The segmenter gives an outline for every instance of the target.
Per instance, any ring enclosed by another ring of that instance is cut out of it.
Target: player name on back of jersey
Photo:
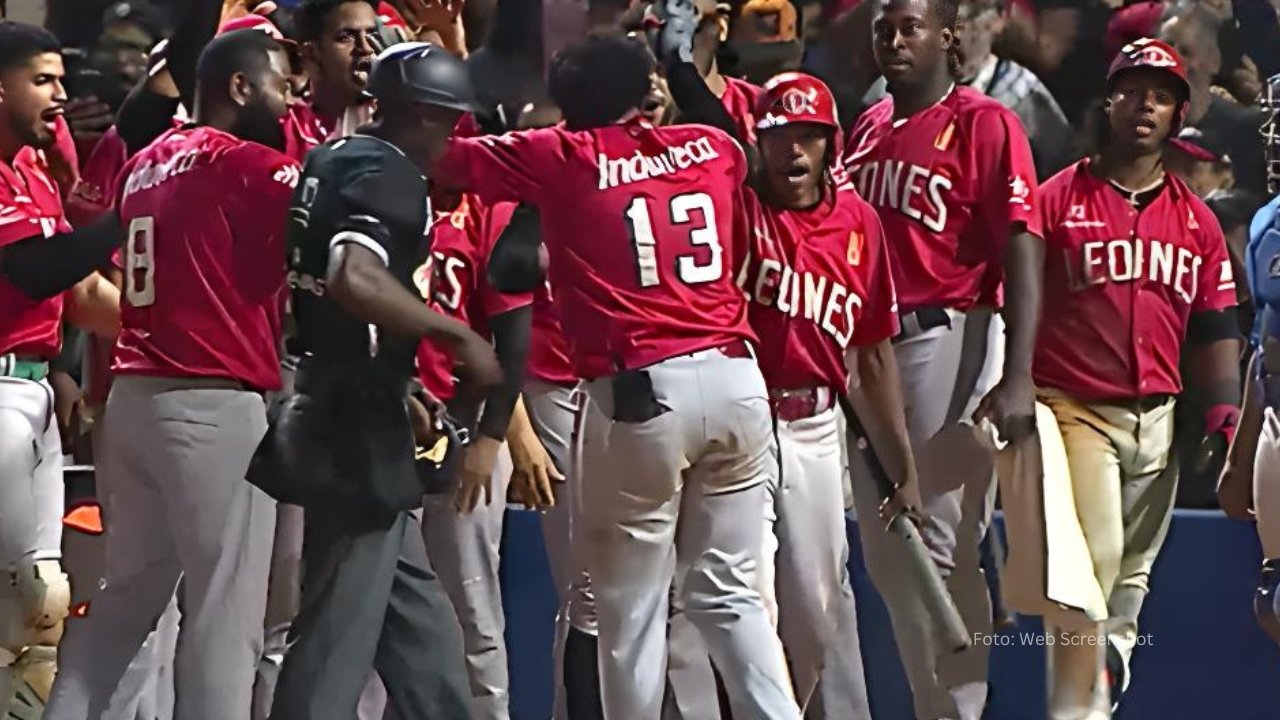
[[[668,147],[656,155],[645,155],[640,149],[631,155],[614,159],[603,153],[598,153],[599,181],[598,190],[614,188],[660,176],[672,174],[684,169],[709,162],[720,157],[707,135],[676,146]]]
[[[1118,283],[1134,281],[1147,281],[1168,286],[1185,302],[1192,303],[1198,292],[1200,270],[1204,259],[1191,249],[1166,242],[1136,238],[1084,241],[1079,248],[1067,248],[1063,250],[1068,277],[1068,286],[1073,292],[1108,283]]]
[[[933,173],[927,168],[902,161],[882,160],[854,166],[852,171],[856,179],[860,195],[869,203],[875,206],[892,208],[923,224],[933,232],[941,232],[946,226],[948,209],[942,193],[952,190],[953,185],[951,179],[943,175]]]
[[[205,155],[199,147],[191,150],[180,152],[163,162],[157,163],[149,161],[139,163],[133,170],[127,178],[122,197],[127,197],[136,192],[151,189],[169,180],[192,170],[200,159]]]
[[[778,259],[762,258],[754,279],[746,277],[739,278],[746,292],[754,302],[766,307],[771,307],[793,318],[803,313],[804,318],[814,323],[835,339],[841,348],[847,348],[854,332],[855,311],[862,306],[862,299],[842,284],[829,280],[824,276],[806,271],[794,271]],[[743,275],[748,272],[745,265]]]

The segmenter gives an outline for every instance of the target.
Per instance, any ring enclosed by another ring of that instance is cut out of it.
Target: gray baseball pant
[[[593,480],[583,485],[585,540],[598,614],[602,687],[606,717],[616,720],[659,718],[667,672],[667,628],[673,579],[689,620],[698,628],[722,674],[737,716],[764,720],[799,719],[781,648],[757,589],[767,478],[777,473],[767,395],[760,371],[751,357],[731,357],[716,349],[664,360],[646,369],[657,402],[670,410],[642,423],[614,421],[614,389],[611,376],[586,383],[589,402],[584,433],[584,470]]]
[[[844,520],[843,469],[836,416],[840,409],[832,408],[809,418],[775,422],[781,473],[774,500],[776,520],[768,530],[776,539],[776,557],[773,589],[778,603],[778,624],[798,701],[806,709],[820,684],[841,689],[844,704],[834,716],[848,719],[871,718],[858,641],[856,608],[847,568],[849,550]],[[828,665],[828,658],[840,651],[849,660],[843,665]]]
[[[102,455],[97,468],[111,494],[112,530],[107,542],[105,584],[94,600],[94,611],[69,634],[61,653],[61,667],[45,716],[50,720],[77,720],[102,714],[124,672],[171,599],[181,577],[182,622],[175,664],[175,716],[184,720],[249,718],[254,671],[261,654],[270,543],[275,509],[269,497],[243,480],[251,457],[267,427],[263,399],[230,381],[125,376],[116,378],[106,408]]]
[[[908,432],[918,469],[925,514],[929,519],[921,532],[971,634],[992,632],[990,597],[980,565],[979,544],[989,525],[995,497],[993,458],[967,422],[981,399],[998,381],[1003,359],[1003,324],[994,315],[985,334],[987,350],[981,372],[973,388],[956,388],[968,315],[949,310],[950,325],[923,331],[912,327],[911,316],[904,316],[905,331],[893,344],[902,380]],[[888,607],[902,663],[912,688],[916,715],[922,720],[952,719],[980,720],[985,705],[989,644],[980,642],[955,655],[941,648],[932,622],[915,583],[902,541],[886,533],[878,516],[879,494],[871,477],[853,477],[854,499],[868,572]],[[966,399],[958,421],[948,424],[947,415],[953,392]]]
[[[506,505],[506,492],[511,473],[510,454],[504,442],[491,478],[491,502],[487,505],[479,504],[471,514],[455,511],[453,492],[426,496],[423,507],[422,532],[428,554],[442,586],[449,597],[462,629],[467,669],[472,691],[473,720],[509,720],[509,680],[504,632],[505,624],[499,575],[502,528]]]
[[[569,627],[594,636],[597,632],[594,604],[586,567],[585,546],[580,542],[575,542],[581,510],[581,460],[579,456],[578,427],[587,397],[576,388],[528,379],[523,389],[524,403],[534,429],[565,481],[555,487],[556,506],[541,511],[542,528],[548,559],[557,593],[558,607],[553,651],[555,692],[554,715],[559,720],[567,718],[564,669],[564,651]]]

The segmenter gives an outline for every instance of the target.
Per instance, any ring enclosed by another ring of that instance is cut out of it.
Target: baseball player
[[[61,111],[66,98],[61,83],[63,68],[57,39],[37,27],[0,21],[0,211],[0,306],[6,308],[0,323],[0,455],[3,520],[0,524],[0,570],[7,579],[0,586],[0,618],[6,631],[0,635],[0,711],[8,712],[16,701],[39,712],[53,678],[54,647],[60,637],[70,595],[61,565],[61,518],[63,511],[62,448],[54,415],[53,392],[46,381],[50,362],[59,352],[63,319],[107,338],[118,329],[118,292],[93,269],[107,260],[114,233],[72,232],[63,216],[62,198],[75,180],[76,152]]]
[[[509,718],[509,687],[499,571],[499,553],[511,466],[504,444],[519,397],[529,345],[532,294],[506,294],[495,292],[486,279],[487,258],[492,247],[516,207],[511,202],[491,206],[464,194],[453,211],[438,211],[431,245],[431,258],[415,278],[424,294],[444,314],[468,325],[483,337],[492,337],[505,379],[486,396],[476,428],[477,433],[465,451],[458,473],[456,493],[428,495],[424,503],[423,532],[427,551],[461,622],[473,697],[473,718],[488,720]],[[447,350],[424,341],[418,351],[419,377],[427,391],[443,402],[451,403],[456,418],[475,415],[466,398],[455,398],[452,359]]]
[[[183,619],[176,668],[177,717],[220,717],[249,708],[254,666],[261,651],[267,561],[275,511],[266,495],[242,482],[251,455],[267,424],[260,391],[278,388],[279,300],[285,277],[270,261],[272,249],[284,254],[279,226],[297,173],[296,163],[261,142],[283,146],[278,119],[285,112],[287,57],[281,45],[260,32],[231,33],[209,45],[200,58],[197,124],[171,131],[124,167],[118,222],[125,240],[125,283],[120,335],[111,366],[116,377],[108,402],[98,470],[112,496],[113,528],[108,544],[104,586],[95,599],[95,611],[72,635],[48,710],[48,718],[72,718],[101,713],[124,671],[183,578]],[[223,198],[218,207],[201,202],[213,188]],[[192,212],[200,206],[217,215],[202,220]]]
[[[746,166],[740,148],[722,132],[697,126],[654,127],[637,115],[650,87],[653,60],[646,48],[624,37],[587,38],[557,55],[549,75],[551,96],[564,114],[565,126],[509,133],[496,138],[454,139],[439,171],[444,182],[475,190],[484,200],[524,200],[540,207],[556,305],[590,404],[584,430],[584,463],[593,480],[583,486],[585,541],[599,620],[600,664],[606,718],[658,717],[662,704],[669,589],[676,575],[686,614],[702,633],[723,676],[737,714],[762,718],[798,718],[780,647],[754,583],[762,527],[732,519],[763,516],[767,478],[774,472],[766,391],[754,359],[744,299],[732,283],[734,212]]]
[[[1065,632],[1050,646],[1051,676],[1049,716],[1056,720],[1109,719],[1116,692],[1127,686],[1129,661],[1137,640],[1137,617],[1148,588],[1148,577],[1167,530],[1176,491],[1175,464],[1171,460],[1175,396],[1182,388],[1178,359],[1185,338],[1193,382],[1211,399],[1205,420],[1208,435],[1232,436],[1238,419],[1238,339],[1235,286],[1225,240],[1213,214],[1184,182],[1162,168],[1162,152],[1186,113],[1189,91],[1182,62],[1171,46],[1148,38],[1125,45],[1109,69],[1107,94],[1108,141],[1098,156],[1082,160],[1047,181],[1040,192],[1047,250],[1044,287],[1047,318],[1035,354],[1035,377],[1040,400],[1054,412],[1065,446],[1076,506],[1100,587],[1108,600],[1110,619],[1078,637]]]
[[[844,529],[843,474],[837,418],[837,398],[853,388],[851,400],[872,420],[896,468],[913,477],[897,371],[888,339],[897,332],[896,304],[879,221],[873,209],[860,199],[838,164],[841,134],[833,96],[822,82],[806,74],[784,73],[766,83],[756,109],[758,142],[750,155],[758,160],[746,200],[752,247],[737,280],[751,299],[751,324],[762,340],[760,363],[769,387],[781,468],[780,482],[773,492],[774,517],[769,530],[777,542],[766,548],[764,566],[770,568],[776,550],[776,587],[765,591],[777,600],[778,623],[797,696],[803,710],[814,693],[832,647],[843,640],[853,646],[856,672],[847,678],[826,674],[826,683],[839,683],[861,702],[841,709],[842,717],[871,717],[857,645],[856,620],[845,639],[838,634],[841,603],[853,603],[846,567],[848,548]],[[671,49],[683,4],[667,3],[668,19],[662,35],[668,78],[681,108],[691,117],[731,131],[730,117],[680,58],[680,48]],[[904,496],[919,494],[913,482],[903,488]]]
[[[1243,520],[1256,519],[1264,560],[1253,609],[1260,625],[1276,643],[1280,643],[1280,470],[1280,365],[1280,237],[1280,194],[1253,216],[1244,262],[1251,294],[1257,305],[1252,341],[1254,351],[1246,379],[1247,383],[1238,434],[1230,449],[1218,488],[1219,503],[1230,517]],[[1260,101],[1267,118],[1261,129],[1265,144],[1269,191],[1280,193],[1280,74],[1270,77]]]
[[[873,49],[891,95],[865,111],[851,131],[845,162],[863,198],[878,210],[886,236],[900,306],[901,328],[893,343],[902,379],[908,431],[919,473],[925,523],[921,531],[971,633],[991,632],[991,600],[979,566],[978,547],[989,523],[994,498],[993,463],[969,422],[989,420],[1006,441],[1019,442],[1030,433],[1034,420],[1034,392],[1031,377],[1042,251],[1035,205],[1036,175],[1027,139],[1015,115],[997,101],[955,82],[957,9],[954,0],[880,0],[872,27]],[[877,497],[855,477],[854,493],[868,569],[888,606],[919,718],[979,719],[985,704],[988,648],[981,642],[958,654],[943,654],[897,542],[877,529]]]
[[[434,312],[411,292],[413,272],[423,263],[432,215],[423,168],[440,155],[462,114],[476,107],[465,65],[446,52],[424,43],[405,43],[384,50],[373,68],[368,86],[379,104],[379,118],[356,135],[324,145],[309,155],[291,213],[290,258],[293,309],[298,325],[297,343],[304,354],[296,378],[297,395],[287,401],[257,455],[250,479],[306,506],[305,578],[303,606],[293,630],[298,639],[285,658],[271,713],[272,718],[343,719],[353,716],[371,670],[376,669],[401,718],[468,718],[470,705],[456,619],[430,567],[411,511],[421,504],[423,487],[413,466],[414,434],[405,400],[419,339],[426,336],[448,343],[472,378],[481,385],[495,385],[501,376],[490,344],[458,322]]]

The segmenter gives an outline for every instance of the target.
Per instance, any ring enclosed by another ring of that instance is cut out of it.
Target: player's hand
[[[471,513],[482,502],[486,507],[492,500],[492,479],[502,441],[480,434],[465,450],[459,474],[459,483],[455,496],[455,509],[460,512]]]
[[[54,393],[55,414],[64,455],[71,454],[75,444],[75,435],[73,423],[76,419],[83,402],[83,394],[80,388],[72,377],[63,371],[54,371],[49,374],[48,379]]]
[[[454,348],[456,361],[466,373],[466,380],[478,389],[485,389],[498,385],[502,380],[503,374],[493,345],[473,332],[467,331],[458,338]]]
[[[65,106],[65,117],[76,140],[95,140],[101,137],[112,125],[116,119],[111,107],[95,98],[89,98],[73,98],[68,100]]]
[[[1013,444],[1019,443],[1031,435],[1035,429],[1035,391],[1033,382],[1029,375],[1005,377],[983,398],[973,416],[974,423],[979,423],[985,419],[991,422],[1005,442]]]
[[[60,193],[64,199],[70,195],[79,181],[79,168],[78,157],[74,139],[65,117],[59,117],[55,122],[55,143],[45,150],[45,154],[50,175],[59,186]]]
[[[393,0],[392,4],[399,10],[416,35],[428,30],[440,31],[449,27],[456,21],[465,5],[464,0]]]
[[[426,393],[427,403],[422,402],[419,398],[413,395],[409,395],[406,400],[415,439],[418,445],[428,448],[433,447],[441,433],[440,419],[443,415],[445,410],[444,405],[437,399]]]
[[[910,480],[908,482],[898,485],[895,489],[893,494],[883,500],[878,508],[880,519],[885,523],[886,527],[899,515],[905,515],[919,527],[922,522],[921,509],[923,505],[919,489],[918,481]]]
[[[508,442],[513,464],[511,483],[513,496],[528,509],[554,507],[556,503],[556,494],[553,483],[564,482],[565,478],[555,466],[554,462],[535,433],[529,430],[516,433],[508,438]]]

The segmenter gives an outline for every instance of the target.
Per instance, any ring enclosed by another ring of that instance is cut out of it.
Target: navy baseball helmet
[[[468,69],[464,62],[439,46],[421,42],[409,42],[393,45],[380,53],[375,62],[366,92],[383,103],[411,102],[467,112],[474,112],[478,105]]]

